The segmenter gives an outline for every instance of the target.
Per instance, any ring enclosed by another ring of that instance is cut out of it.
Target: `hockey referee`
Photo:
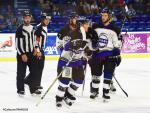
[[[30,24],[32,16],[30,12],[28,11],[24,11],[23,14],[23,24],[22,24],[17,28],[15,36],[16,45],[17,55],[17,78],[16,76],[17,82],[17,93],[21,96],[25,95],[24,83],[24,79],[26,75],[26,71],[28,65],[29,69],[31,76],[33,75],[33,64],[34,66],[33,59],[33,53],[34,47],[33,42],[34,44],[33,33],[33,26]]]
[[[34,82],[37,89],[43,89],[43,87],[41,85],[41,80],[44,66],[45,60],[44,50],[45,48],[45,44],[47,37],[47,33],[48,31],[47,26],[49,25],[51,18],[51,16],[49,16],[45,13],[42,13],[41,16],[41,20],[40,24],[37,25],[35,29],[35,34],[34,32],[36,43],[34,53],[35,58],[36,56],[37,61],[35,65],[36,67],[36,78]]]

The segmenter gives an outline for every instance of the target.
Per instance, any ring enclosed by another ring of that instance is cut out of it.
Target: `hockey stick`
[[[67,66],[68,66],[72,59],[74,55],[74,53],[72,57],[70,60],[69,60],[63,69],[59,74],[54,80],[51,85],[50,85],[46,91],[37,103],[36,105],[38,108],[38,106],[45,97],[46,95],[55,83],[60,77]]]
[[[122,22],[121,31],[121,33],[124,26],[126,20],[130,21],[128,22],[131,23],[132,16],[133,18],[136,14],[136,11],[133,9],[129,9],[125,0],[124,1],[124,11],[123,12],[124,18]],[[126,30],[126,35],[127,33],[127,28]]]
[[[124,5],[123,12],[122,12],[124,19],[123,17],[121,28],[121,32],[122,32],[125,25],[125,23],[128,19],[129,23],[131,23],[132,16],[133,18],[136,14],[136,11],[133,9],[129,9],[125,0],[124,1]],[[126,29],[125,34],[127,34],[128,29]]]
[[[116,78],[115,75],[113,76],[118,85],[125,95],[128,97],[128,94],[127,93],[122,87]]]
[[[124,0],[125,8],[124,6],[125,13],[126,13],[122,22],[121,28],[121,32],[122,32],[125,25],[126,20],[129,20],[130,22],[129,17],[134,15],[135,14],[129,15],[127,17],[127,14],[129,10],[127,5],[125,1]],[[113,76],[118,85],[123,92],[126,96],[127,97],[128,97],[128,93],[124,90],[116,78],[115,75]],[[125,35],[127,35],[127,30],[126,28]],[[123,40],[123,42],[124,42],[124,41]]]
[[[85,80],[86,74],[87,62],[84,68],[84,76],[85,76],[83,81],[82,92],[82,97],[83,95],[83,94],[85,86]]]
[[[85,78],[83,81],[82,92],[82,97],[83,95],[85,84]]]
[[[87,69],[88,61],[91,56],[90,57],[87,55],[85,55],[86,65],[85,63],[84,72],[84,77],[85,75],[83,82],[82,90],[82,94],[81,94],[83,97],[83,94],[85,86],[85,80]]]

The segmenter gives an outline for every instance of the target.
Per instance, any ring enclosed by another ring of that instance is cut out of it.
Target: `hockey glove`
[[[82,40],[73,40],[72,42],[71,40],[70,47],[72,50],[79,50],[81,48],[82,49],[86,46],[87,42]]]
[[[117,56],[120,55],[120,49],[119,48],[115,48],[111,51],[113,52],[113,56]]]
[[[116,66],[119,66],[121,62],[121,56],[116,56],[114,59],[114,60],[116,64]]]
[[[85,49],[85,54],[88,58],[92,56],[93,52],[87,47]]]

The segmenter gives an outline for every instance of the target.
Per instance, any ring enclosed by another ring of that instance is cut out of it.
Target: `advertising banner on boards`
[[[128,32],[128,34],[123,34],[124,40],[124,41],[122,49],[122,55],[129,55],[131,56],[132,54],[141,55],[146,55],[146,56],[150,54],[150,32]],[[0,58],[14,58],[16,57],[15,40],[15,34],[13,33],[5,33],[7,34],[1,33],[0,36]],[[57,33],[48,33],[48,36],[46,41],[45,52],[46,57],[58,57],[60,53],[60,52],[56,47],[56,43]]]

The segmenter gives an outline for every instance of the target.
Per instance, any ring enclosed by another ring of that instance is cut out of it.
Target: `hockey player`
[[[61,50],[62,52],[63,48],[63,36],[64,38],[67,34],[68,36],[69,31],[73,31],[77,29],[79,27],[77,23],[77,21],[78,15],[74,12],[72,12],[69,16],[69,23],[59,31],[57,36],[56,43],[57,48]],[[66,40],[69,40],[67,38],[69,37],[66,37]]]
[[[80,86],[82,85],[84,78],[84,70],[83,66],[85,62],[84,61],[82,58],[83,58],[84,54],[84,50],[87,44],[86,37],[86,33],[88,29],[89,25],[89,22],[86,20],[82,21],[81,26],[82,27],[78,27],[76,23],[77,19],[76,15],[72,15],[70,18],[69,22],[70,23],[63,28],[62,27],[61,34],[58,35],[57,46],[63,48],[62,51],[61,55],[58,62],[58,66],[57,71],[59,76],[60,73],[61,75],[59,78],[59,83],[58,90],[56,96],[56,106],[60,108],[61,106],[62,108],[62,102],[65,101],[67,105],[71,106],[74,101],[76,100],[75,95],[75,93]]]
[[[30,23],[31,21],[31,17],[32,17],[29,11],[24,11],[23,14],[23,24],[20,25],[17,29],[15,37],[16,42],[17,58],[17,93],[22,96],[25,95],[24,83],[24,79],[26,74],[26,69],[28,65],[31,76],[33,76],[33,71],[34,73],[33,68],[34,68],[33,57],[34,42],[33,39],[34,41],[33,34],[33,27]],[[31,91],[31,93],[34,93],[34,91]],[[31,86],[30,89],[32,89]]]
[[[46,39],[47,37],[47,31],[48,33],[47,27],[49,24],[51,17],[52,16],[47,16],[47,14],[46,13],[42,13],[41,16],[41,23],[34,28],[35,42],[34,52],[33,54],[35,57],[36,61],[34,63],[35,69],[34,67],[35,71],[34,70],[35,74],[33,79],[30,75],[30,74],[26,77],[25,82],[31,84],[32,87],[33,85],[34,90],[38,91],[38,94],[41,94],[41,91],[40,90],[44,88],[41,85],[41,80],[44,66],[45,58],[44,52]]]
[[[95,52],[94,51],[91,60],[89,61],[90,69],[91,67],[92,80],[90,85],[91,89],[91,93],[90,98],[94,99],[95,98],[98,96],[99,92],[100,76],[101,78],[102,73],[104,73],[103,88],[103,96],[104,100],[108,101],[110,98],[109,94],[110,88],[110,86],[115,68],[117,66],[120,64],[120,52],[121,42],[118,37],[118,34],[120,34],[120,29],[114,25],[113,20],[112,22],[111,12],[108,8],[104,8],[101,14],[102,18],[100,23],[97,23],[93,24],[92,28],[97,32],[97,35],[98,37],[96,45],[97,49]]]

